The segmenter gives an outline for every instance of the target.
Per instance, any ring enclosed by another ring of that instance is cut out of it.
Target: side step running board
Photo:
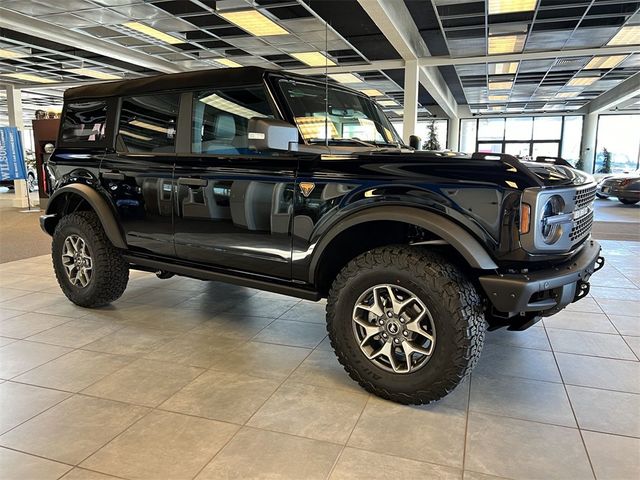
[[[308,300],[316,301],[320,300],[321,296],[318,292],[290,284],[285,284],[273,279],[263,279],[252,277],[236,275],[210,270],[182,264],[167,263],[161,260],[127,254],[122,256],[131,266],[131,268],[147,271],[164,271],[202,280],[219,281],[262,290],[291,296]]]

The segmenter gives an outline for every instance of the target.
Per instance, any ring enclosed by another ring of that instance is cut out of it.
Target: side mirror
[[[299,135],[298,129],[294,126],[284,121],[270,118],[252,117],[248,123],[248,145],[250,149],[261,151],[268,150],[293,151],[297,151]]]

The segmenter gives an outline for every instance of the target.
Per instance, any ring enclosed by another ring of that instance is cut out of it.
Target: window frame
[[[140,94],[132,94],[124,96],[113,97],[116,104],[113,127],[110,131],[111,136],[109,144],[116,153],[123,155],[168,156],[166,155],[175,156],[180,152],[179,148],[181,137],[181,124],[180,122],[183,111],[183,106],[185,98],[185,94],[180,90],[165,90],[155,92]],[[178,96],[178,109],[176,115],[176,133],[173,152],[130,152],[118,150],[116,141],[119,130],[123,100],[127,98],[134,98],[148,96],[165,95],[167,94],[174,94]]]
[[[110,141],[112,137],[113,123],[113,114],[114,106],[111,98],[83,98],[69,101],[65,101],[63,107],[60,118],[60,125],[58,134],[57,145],[61,148],[74,148],[97,149],[104,149],[111,145]],[[63,137],[64,123],[69,105],[72,104],[93,102],[104,102],[106,108],[105,115],[104,135],[100,140],[94,141],[81,141],[73,142],[65,141]]]
[[[193,146],[193,102],[195,93],[199,92],[221,90],[237,88],[250,88],[261,87],[265,93],[265,97],[269,106],[271,113],[273,119],[281,119],[280,110],[276,108],[274,100],[267,83],[264,80],[260,83],[239,86],[211,87],[201,87],[190,89],[184,94],[188,94],[188,107],[185,107],[185,126],[178,121],[178,125],[185,130],[184,149],[182,156],[201,157],[207,157],[214,158],[218,157],[243,158],[263,158],[271,155],[276,152],[237,153],[227,153],[203,152],[199,153],[192,150]],[[282,156],[282,151],[277,153]]]
[[[484,118],[501,118],[505,119],[502,139],[494,140],[479,140],[479,123],[480,117],[459,119],[459,127],[458,144],[460,145],[462,133],[462,121],[474,120],[476,123],[475,134],[475,140],[474,144],[477,153],[479,150],[479,144],[484,143],[501,144],[503,153],[507,144],[512,143],[528,143],[530,155],[533,153],[533,145],[536,143],[558,143],[558,153],[561,157],[564,142],[565,122],[565,117],[581,117],[584,123],[584,115],[572,114],[567,115],[525,115],[533,119],[532,131],[532,138],[519,140],[515,139],[506,140],[506,119],[511,117],[506,116],[488,117]],[[550,139],[534,140],[533,133],[535,126],[535,122],[537,118],[545,118],[548,117],[561,117],[560,136],[558,139]],[[584,138],[581,137],[580,148],[581,153],[584,145]],[[531,159],[535,162],[535,157]]]

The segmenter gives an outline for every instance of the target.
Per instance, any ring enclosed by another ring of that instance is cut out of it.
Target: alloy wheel
[[[435,326],[431,314],[423,302],[412,292],[405,288],[390,284],[380,284],[367,289],[358,299],[353,310],[352,321],[354,334],[361,350],[366,357],[380,368],[395,373],[412,373],[421,368],[427,363],[433,354],[436,337]]]
[[[74,234],[69,236],[65,239],[62,254],[62,262],[68,278],[72,285],[83,288],[89,284],[91,280],[93,262],[87,244],[82,237]]]

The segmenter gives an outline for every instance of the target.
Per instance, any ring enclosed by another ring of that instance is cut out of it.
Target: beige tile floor
[[[71,305],[58,290],[47,255],[0,265],[0,477],[4,479],[246,479],[253,478],[306,479],[487,479],[506,478],[626,480],[640,478],[640,243],[603,241],[608,265],[594,277],[590,297],[525,332],[489,332],[483,356],[471,379],[438,404],[420,407],[399,406],[368,395],[347,377],[331,352],[324,327],[324,305],[228,285],[178,278],[162,280],[136,271],[123,298],[108,308],[88,310]]]

